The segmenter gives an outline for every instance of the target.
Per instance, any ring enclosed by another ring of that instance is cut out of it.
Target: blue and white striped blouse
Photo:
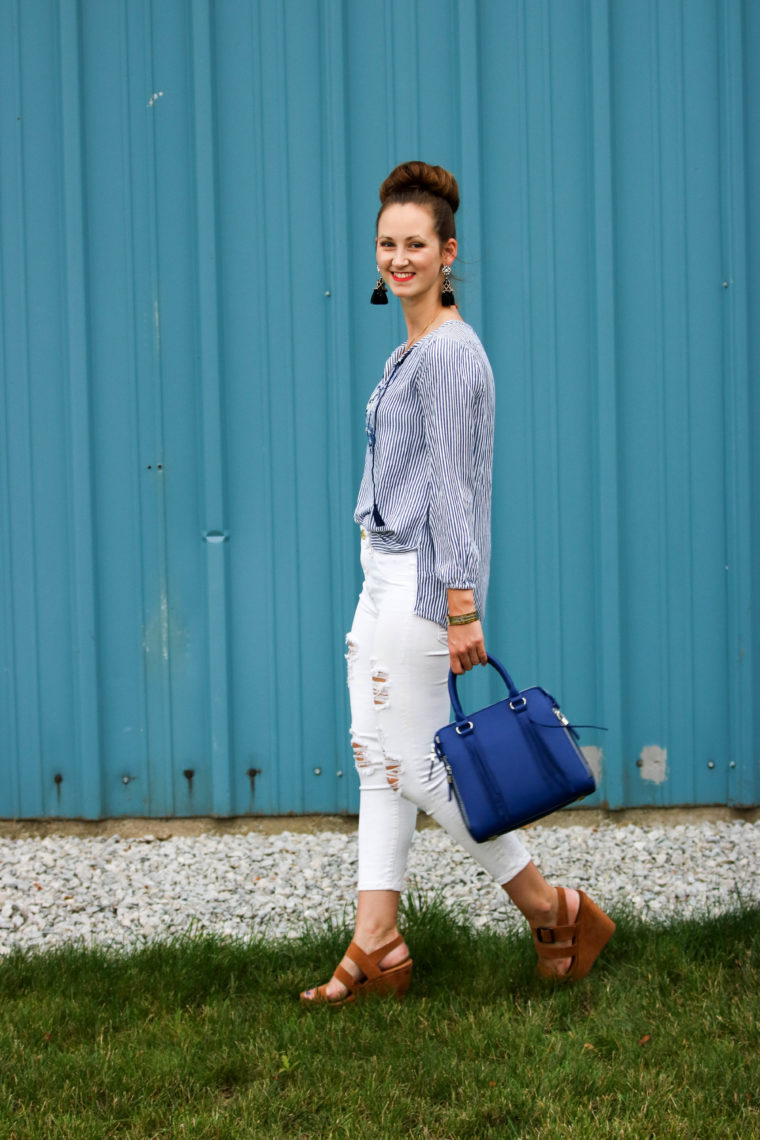
[[[369,399],[366,416],[367,446],[364,471],[354,518],[368,533],[372,546],[387,552],[418,551],[418,580],[415,614],[446,626],[447,588],[473,589],[478,612],[484,614],[490,563],[490,520],[494,419],[494,381],[488,358],[474,330],[464,322],[451,319],[418,341],[406,354],[400,345],[387,361],[383,377]]]

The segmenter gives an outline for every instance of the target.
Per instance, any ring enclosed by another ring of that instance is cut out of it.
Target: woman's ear
[[[450,265],[453,263],[457,255],[458,246],[456,238],[451,238],[445,243],[444,243],[441,249],[443,264]]]

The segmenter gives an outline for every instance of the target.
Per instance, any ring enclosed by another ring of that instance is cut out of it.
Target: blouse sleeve
[[[434,551],[434,573],[447,588],[464,589],[474,588],[478,578],[479,557],[474,538],[475,455],[478,414],[484,391],[483,371],[477,357],[467,346],[446,338],[436,338],[417,379],[422,410],[430,480],[430,503],[429,522]]]

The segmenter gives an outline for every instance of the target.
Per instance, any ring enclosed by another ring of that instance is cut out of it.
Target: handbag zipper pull
[[[436,735],[434,743],[435,752],[438,758],[445,768],[449,788],[448,793],[448,800],[451,801],[454,782],[452,770],[446,756],[443,752],[440,742],[440,738]],[[432,769],[433,761],[431,758],[431,766],[429,780],[432,776]]]
[[[449,785],[448,796],[449,803],[451,801],[454,782],[452,769],[446,757],[442,755],[442,759],[447,775],[447,781]]]

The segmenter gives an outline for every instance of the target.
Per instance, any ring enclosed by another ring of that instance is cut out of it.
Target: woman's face
[[[432,213],[427,207],[416,203],[395,203],[384,209],[379,219],[376,243],[376,255],[381,274],[391,291],[402,300],[417,300],[442,289],[441,267],[454,261],[457,249],[456,238],[441,244],[435,231]]]

